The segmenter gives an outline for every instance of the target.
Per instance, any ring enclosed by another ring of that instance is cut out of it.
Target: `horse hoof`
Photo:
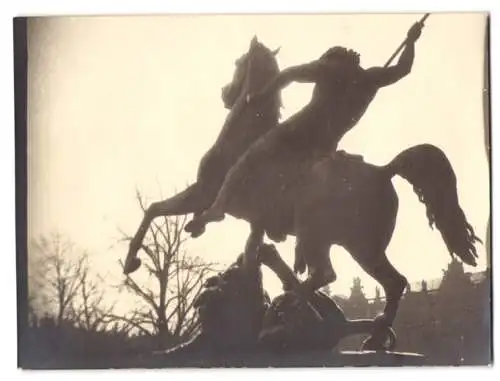
[[[123,271],[125,275],[128,275],[136,271],[141,265],[141,261],[139,258],[135,257],[126,262]]]
[[[363,351],[391,351],[395,348],[396,342],[396,335],[392,327],[387,327],[385,332],[377,332],[363,341],[361,349]]]
[[[193,220],[186,224],[186,225],[184,229],[186,232],[190,233],[192,238],[196,238],[202,235],[205,231],[205,225],[203,224],[198,223],[194,220]]]
[[[371,336],[362,342],[361,351],[379,351],[384,349],[382,343],[381,344],[379,340],[376,340]]]

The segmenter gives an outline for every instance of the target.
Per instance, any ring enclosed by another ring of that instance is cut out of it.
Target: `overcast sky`
[[[248,50],[251,38],[255,35],[270,48],[282,47],[278,57],[280,68],[312,61],[332,45],[343,45],[361,52],[361,66],[383,65],[404,38],[408,29],[421,15],[404,15],[378,15],[101,17],[50,18],[31,21],[29,47],[29,236],[34,237],[57,230],[91,252],[94,267],[114,281],[122,277],[117,261],[124,258],[127,247],[115,245],[119,228],[133,235],[142,216],[135,200],[136,187],[151,200],[158,199],[161,190],[166,196],[194,181],[200,158],[213,143],[227,114],[220,98],[220,89],[232,79],[235,59]],[[381,90],[360,123],[341,141],[341,148],[363,155],[368,162],[384,165],[404,149],[417,144],[432,143],[444,150],[456,171],[461,205],[480,238],[484,239],[489,211],[489,188],[488,165],[484,146],[482,93],[485,14],[441,14],[430,16],[417,47],[413,72],[399,83]],[[394,182],[400,201],[397,225],[388,252],[390,260],[411,282],[439,277],[450,259],[439,233],[429,229],[424,207],[404,180],[395,177]],[[246,222],[227,218],[223,222],[210,225],[203,236],[188,243],[192,253],[229,264],[242,249],[249,230]],[[331,256],[339,279],[331,287],[334,293],[348,294],[353,277],[360,276],[368,292],[372,294],[376,283],[363,272],[342,248],[332,247]],[[309,102],[312,86],[294,84],[284,91],[285,119]],[[278,246],[285,260],[293,264],[293,238]],[[277,280],[266,271],[265,285],[273,295],[279,291]],[[485,249],[480,246],[479,271],[485,266]]]

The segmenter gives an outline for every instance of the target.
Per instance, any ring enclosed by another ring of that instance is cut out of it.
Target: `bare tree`
[[[42,308],[45,312],[55,316],[58,326],[71,312],[71,304],[77,294],[80,283],[79,274],[83,264],[83,257],[74,255],[74,244],[57,233],[53,233],[50,237],[41,236],[38,240],[32,240],[30,254],[36,262],[36,272],[32,273],[29,282],[33,284],[32,289],[40,286],[39,295],[32,295],[37,298],[43,302],[36,305]]]
[[[59,327],[64,320],[87,330],[96,330],[104,327],[107,323],[105,317],[112,312],[112,307],[106,307],[104,299],[104,291],[99,288],[98,277],[92,278],[90,274],[90,269],[87,252],[78,251],[70,240],[55,232],[49,237],[43,236],[31,242],[29,257],[29,298],[34,315],[47,314],[54,316],[56,323]]]
[[[192,335],[198,327],[193,302],[201,291],[206,277],[215,271],[215,263],[208,263],[199,257],[190,256],[184,248],[185,241],[184,228],[187,216],[161,217],[152,223],[141,248],[144,256],[143,265],[147,271],[148,278],[143,281],[127,276],[122,286],[128,291],[138,297],[142,302],[142,308],[135,309],[129,316],[114,316],[114,318],[125,322],[143,334],[157,337],[164,343],[175,343],[185,337]],[[145,212],[146,206],[140,194],[136,193],[140,208]],[[131,237],[125,235],[124,241],[130,241]]]
[[[90,272],[90,267],[88,263],[88,258],[85,254],[83,258],[83,264],[78,275],[79,286],[78,291],[71,305],[72,315],[72,319],[77,326],[88,331],[97,331],[106,329],[110,322],[108,316],[113,313],[114,305],[108,305],[105,301],[105,296],[104,291],[100,286],[103,282],[99,276],[92,276]]]
[[[44,262],[40,255],[33,250],[31,250],[35,244],[32,244],[30,248],[30,252],[27,258],[28,292],[28,319],[31,324],[37,324],[41,314],[46,311],[47,301],[44,293],[46,273],[46,267]]]

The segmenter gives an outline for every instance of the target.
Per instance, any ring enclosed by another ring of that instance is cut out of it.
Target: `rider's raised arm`
[[[368,81],[377,87],[382,87],[390,85],[398,81],[408,75],[411,71],[413,64],[415,52],[415,43],[420,36],[423,25],[419,22],[417,22],[408,30],[406,45],[396,65],[388,67],[375,67],[365,70],[368,77]]]
[[[411,71],[414,59],[415,46],[414,42],[407,44],[396,65],[387,67],[373,67],[366,70],[366,74],[370,83],[379,88],[390,85],[398,81],[408,75]]]

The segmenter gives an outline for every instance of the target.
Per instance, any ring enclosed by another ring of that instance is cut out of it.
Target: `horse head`
[[[235,69],[232,81],[222,88],[222,99],[226,108],[231,109],[235,105],[237,100],[242,96],[259,90],[279,73],[279,67],[276,58],[279,48],[274,50],[269,49],[254,36],[250,43],[249,50],[235,61]]]

